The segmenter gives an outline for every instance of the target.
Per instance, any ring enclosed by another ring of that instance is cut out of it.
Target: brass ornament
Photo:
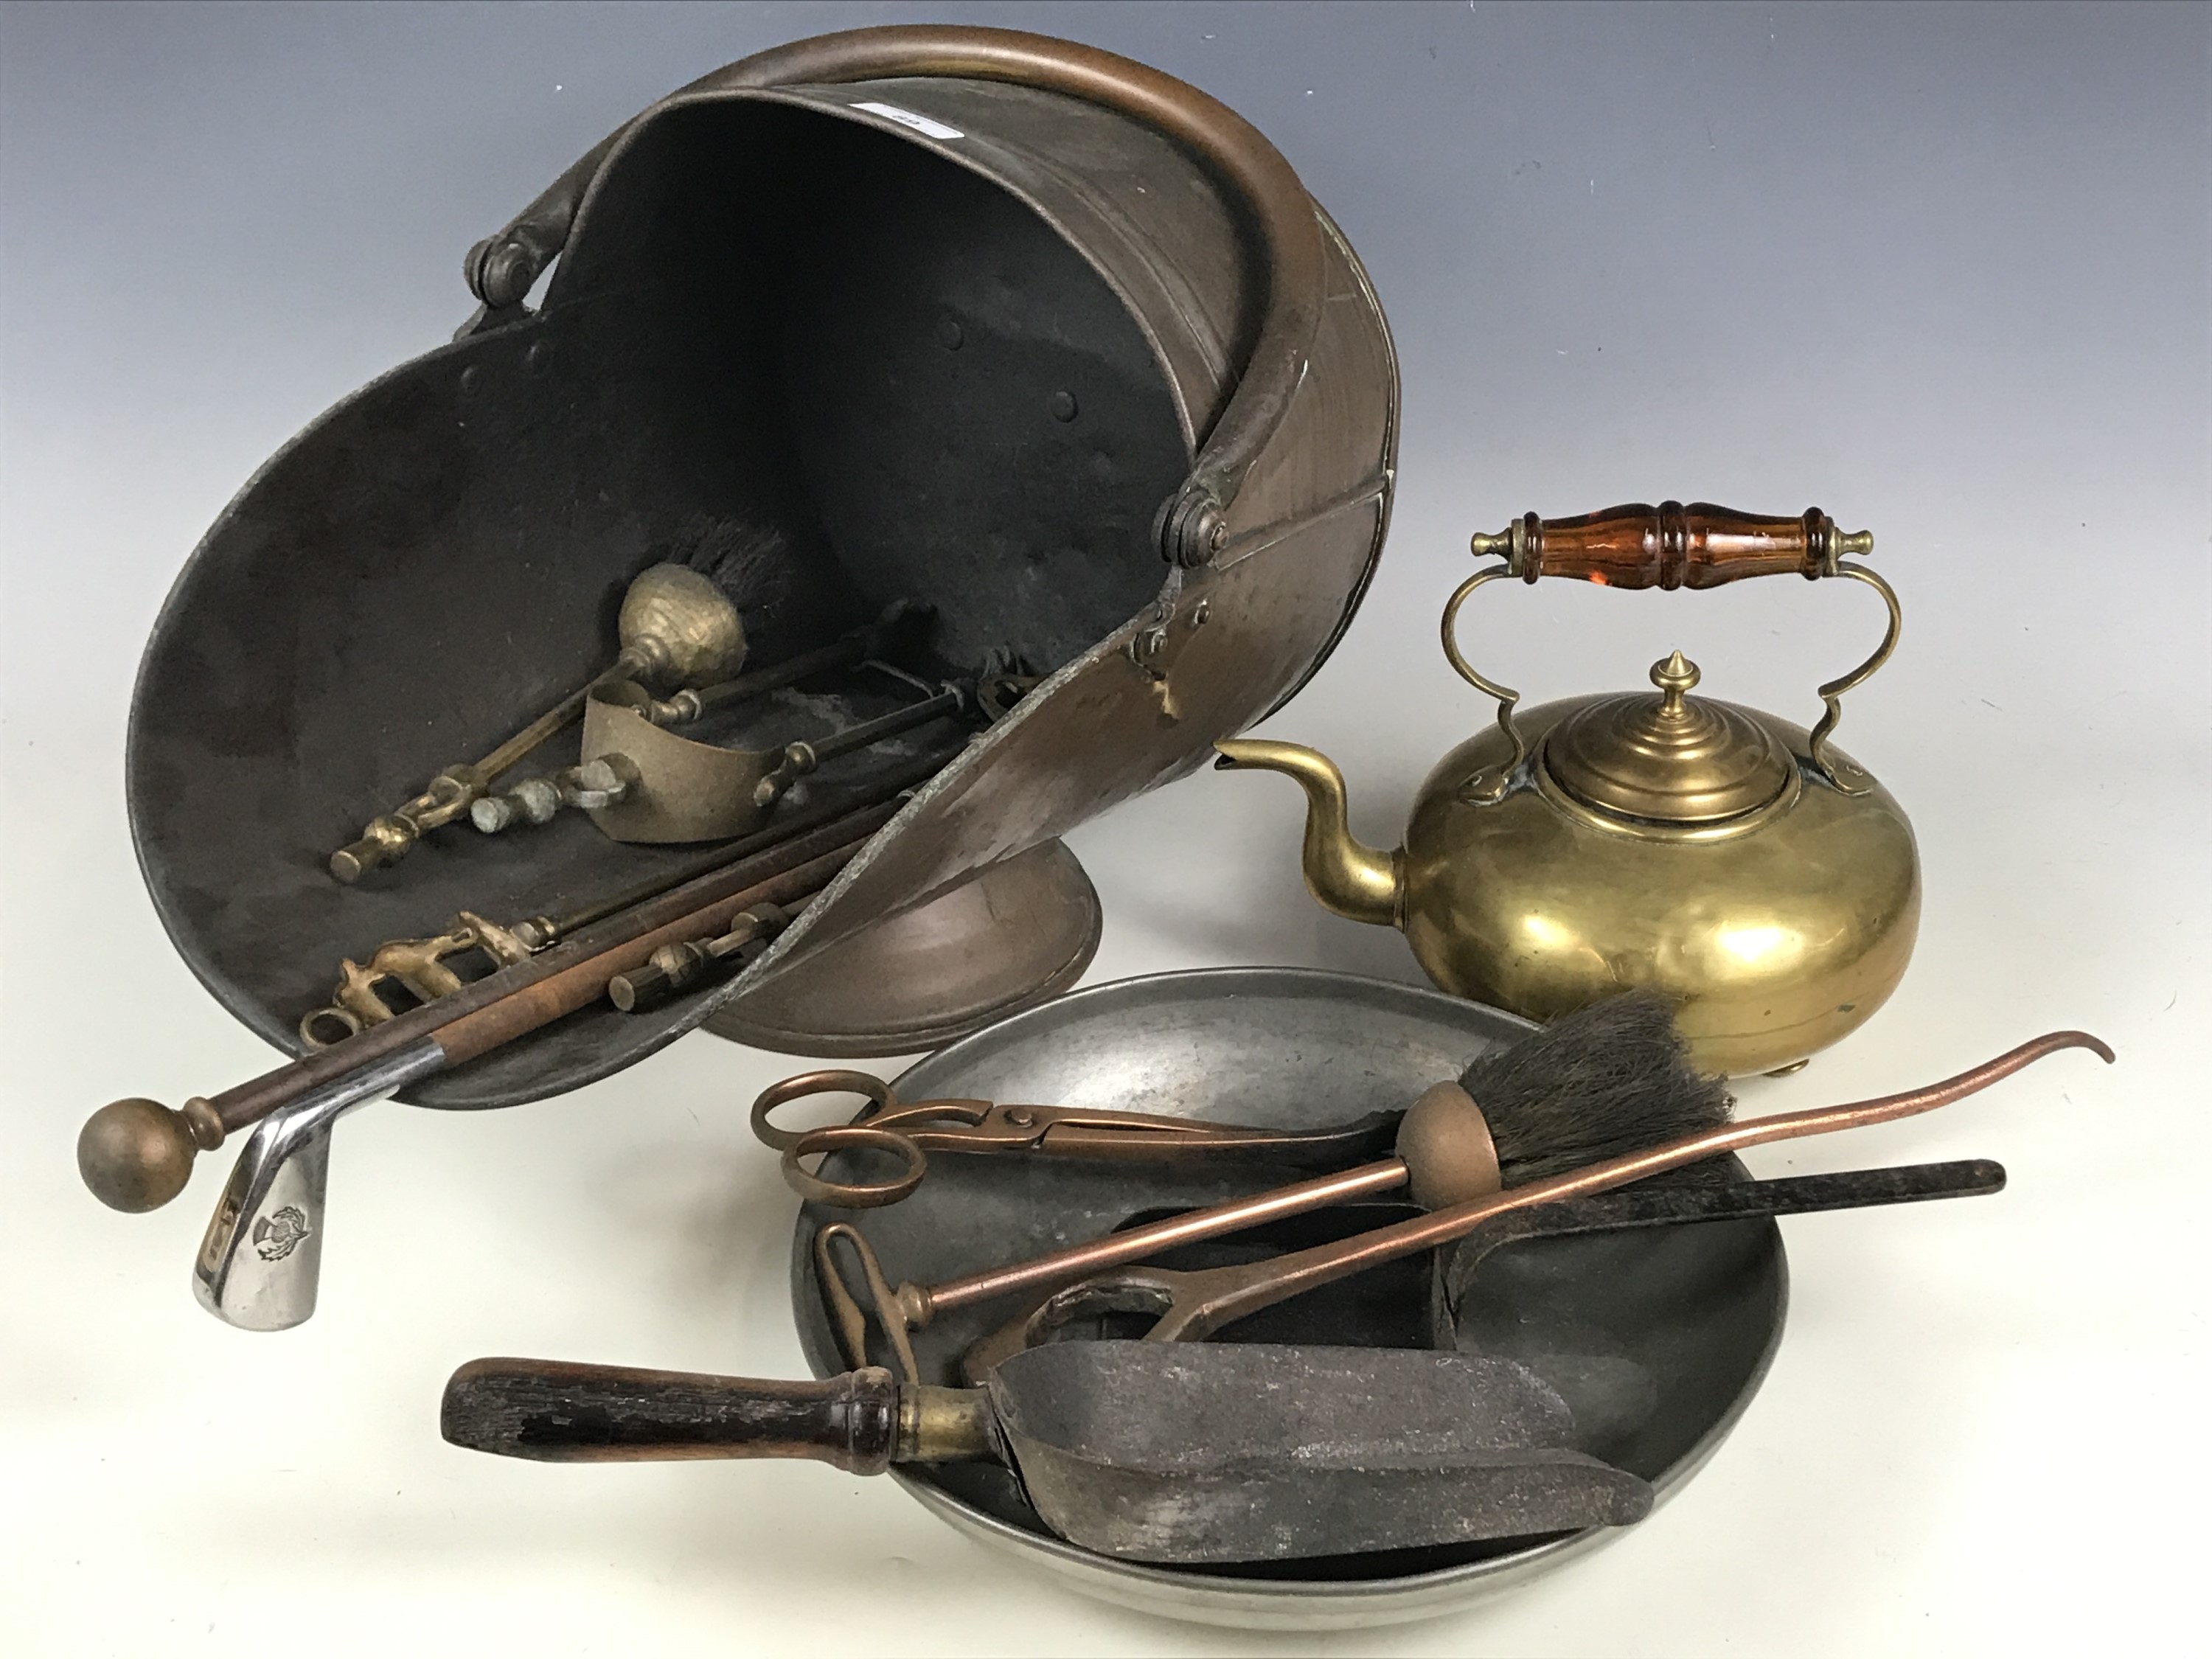
[[[477,800],[469,810],[475,827],[485,835],[548,823],[563,810],[581,810],[610,840],[635,843],[703,842],[750,834],[764,827],[793,785],[832,761],[941,721],[986,726],[1000,719],[1038,679],[1003,672],[933,684],[870,655],[854,661],[908,695],[910,700],[886,713],[809,740],[772,740],[762,747],[698,740],[668,728],[690,723],[690,709],[750,701],[804,676],[776,670],[659,703],[632,683],[602,684],[586,693],[580,764],[520,781]]]
[[[450,963],[479,951],[495,969],[525,961],[544,945],[523,927],[512,930],[464,909],[446,932],[428,938],[394,939],[380,945],[365,966],[349,957],[341,962],[339,981],[331,1004],[305,1014],[296,1027],[302,1043],[310,1050],[320,1049],[394,1018],[397,1011],[383,992],[395,987],[407,994],[400,1006],[418,1006],[458,991],[465,981]]]
[[[730,679],[743,664],[747,647],[744,624],[735,603],[708,576],[681,564],[664,562],[649,567],[630,580],[617,617],[618,653],[609,668],[475,763],[441,769],[422,793],[367,823],[360,838],[331,855],[330,873],[350,885],[369,871],[399,860],[428,833],[469,813],[501,776],[583,714],[590,692],[608,681],[636,681],[674,690]]]
[[[345,958],[331,1002],[302,1015],[295,1028],[304,1048],[314,1052],[341,1043],[477,983],[485,971],[464,977],[455,964],[464,963],[493,974],[529,960],[587,928],[653,901],[685,882],[738,864],[809,833],[856,805],[901,802],[957,751],[940,750],[894,769],[859,796],[818,803],[778,826],[767,827],[620,890],[558,914],[541,912],[502,927],[471,910],[461,910],[445,932],[428,938],[392,939],[379,946],[365,966]],[[653,953],[652,963],[614,977],[609,996],[624,1013],[654,1006],[724,964],[747,961],[790,920],[775,904],[760,905],[691,942],[678,941]]]

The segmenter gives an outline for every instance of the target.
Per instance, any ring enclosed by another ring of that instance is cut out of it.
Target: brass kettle
[[[1428,975],[1446,990],[1544,1021],[1627,988],[1652,988],[1672,998],[1695,1061],[1708,1070],[1738,1075],[1791,1067],[1860,1025],[1889,997],[1905,969],[1917,932],[1921,890],[1915,841],[1905,813],[1867,772],[1831,744],[1842,695],[1869,677],[1894,650],[1902,619],[1896,596],[1877,574],[1843,556],[1871,553],[1871,535],[1843,533],[1817,508],[1793,520],[1668,501],[1547,521],[1530,513],[1502,533],[1473,538],[1474,554],[1504,557],[1462,584],[1443,611],[1443,649],[1458,673],[1499,702],[1496,726],[1453,749],[1423,782],[1400,850],[1384,854],[1350,836],[1342,774],[1322,754],[1291,743],[1219,741],[1218,767],[1278,769],[1297,779],[1310,798],[1303,866],[1308,888],[1325,908],[1352,919],[1400,927]],[[1826,712],[1810,731],[1769,714],[1693,695],[1700,672],[1677,651],[1650,671],[1656,691],[1572,698],[1516,715],[1518,693],[1488,680],[1465,660],[1455,636],[1461,607],[1478,587],[1504,578],[1565,575],[1622,588],[1706,588],[1747,576],[1786,574],[1861,581],[1883,595],[1890,621],[1881,647],[1853,672],[1818,688]]]

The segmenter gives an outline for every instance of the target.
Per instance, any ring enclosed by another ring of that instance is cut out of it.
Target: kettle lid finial
[[[1660,711],[1661,718],[1677,718],[1683,714],[1685,695],[1699,683],[1701,673],[1697,665],[1690,660],[1677,648],[1673,651],[1668,658],[1653,665],[1650,673],[1651,683],[1664,693]]]
[[[1651,822],[1709,823],[1752,812],[1776,799],[1789,785],[1793,763],[1765,726],[1744,710],[1689,695],[1702,678],[1697,665],[1677,650],[1650,669],[1650,682],[1662,695],[1630,694],[1591,703],[1556,727],[1545,742],[1542,763],[1559,787],[1586,805],[1613,815]]]

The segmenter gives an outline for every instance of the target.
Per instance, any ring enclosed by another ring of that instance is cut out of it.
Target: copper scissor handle
[[[891,1085],[866,1073],[834,1069],[801,1073],[769,1086],[754,1103],[750,1121],[757,1138],[781,1154],[786,1182],[809,1201],[849,1208],[878,1207],[897,1201],[913,1192],[927,1173],[928,1152],[1025,1152],[1037,1155],[1152,1162],[1238,1155],[1294,1162],[1361,1154],[1395,1126],[1395,1114],[1376,1114],[1352,1125],[1311,1132],[1266,1129],[1164,1115],[950,1097],[902,1103]],[[906,1160],[904,1171],[880,1182],[829,1182],[803,1168],[800,1159],[842,1147],[866,1147],[893,1152]],[[822,1094],[858,1094],[868,1103],[848,1125],[811,1130],[781,1129],[770,1119],[778,1107]]]
[[[848,1208],[876,1207],[898,1201],[916,1188],[928,1169],[924,1140],[937,1138],[930,1130],[909,1132],[896,1126],[915,1121],[972,1125],[990,1104],[981,1101],[933,1101],[902,1106],[890,1084],[868,1073],[840,1068],[800,1073],[770,1085],[755,1101],[750,1120],[757,1139],[780,1153],[786,1182],[805,1200]],[[869,1182],[830,1182],[805,1168],[801,1160],[812,1154],[858,1146],[888,1152],[902,1158],[906,1168],[891,1179]],[[823,1094],[859,1094],[868,1103],[848,1124],[807,1130],[782,1129],[771,1121],[775,1109],[797,1100]]]

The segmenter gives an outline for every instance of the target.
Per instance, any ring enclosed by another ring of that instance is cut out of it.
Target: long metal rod
[[[550,919],[549,926],[555,939],[566,939],[583,928],[654,898],[685,883],[697,879],[855,812],[893,799],[927,781],[957,755],[957,749],[946,749],[896,769],[860,792],[848,793],[782,818],[779,822],[603,898]]]
[[[702,687],[689,693],[689,700],[701,711],[728,702],[745,701],[793,684],[799,680],[830,669],[858,664],[871,654],[883,629],[881,624],[871,624],[829,644],[741,677]]]
[[[957,714],[967,699],[959,691],[948,690],[926,699],[806,744],[817,762],[830,760],[946,715]]]
[[[635,933],[517,989],[441,1028],[434,1036],[453,1066],[460,1064],[601,1000],[613,977],[643,965],[662,946],[718,936],[728,930],[738,912],[766,903],[794,908],[816,896],[866,845],[869,836],[864,833],[814,858],[744,888],[724,893],[650,931]]]
[[[463,1063],[595,1001],[608,982],[607,957],[627,957],[694,930],[726,927],[733,908],[763,902],[796,905],[821,890],[866,838],[673,922],[660,930],[506,998],[326,1084],[262,1119],[246,1144],[208,1227],[195,1267],[195,1294],[210,1312],[240,1328],[284,1329],[311,1316],[317,1301],[331,1127],[343,1114],[394,1092],[407,1083]]]
[[[220,1147],[232,1133],[434,1034],[455,1065],[598,999],[611,978],[642,964],[661,946],[725,933],[737,911],[755,904],[792,905],[828,883],[903,805],[902,794],[943,763],[941,757],[891,775],[860,799],[826,804],[783,828],[777,841],[749,856],[716,853],[708,867],[568,940],[210,1097],[193,1097],[176,1111],[145,1099],[118,1100],[93,1115],[79,1139],[79,1169],[89,1189],[109,1206],[131,1212],[160,1207],[183,1189],[198,1152]],[[655,889],[699,867],[694,864],[653,879]],[[820,817],[811,830],[797,827]]]
[[[1054,1252],[1022,1262],[914,1289],[920,1324],[939,1314],[1000,1297],[1065,1283],[1109,1267],[1141,1261],[1181,1244],[1203,1241],[1324,1206],[1395,1190],[1405,1183],[1407,1173],[1404,1162],[1394,1157],[1344,1171],[1276,1188],[1258,1195],[1201,1209]]]
[[[437,999],[206,1100],[227,1134],[293,1101],[307,1089],[523,990],[675,918],[686,917],[727,891],[765,879],[879,827],[899,810],[895,799],[848,812],[824,826],[790,837],[763,851],[696,878],[623,913],[621,917],[520,963],[501,969],[443,998]]]
[[[586,683],[527,726],[501,743],[475,765],[482,782],[487,787],[577,719],[584,708],[588,693],[605,678],[604,673]]]
[[[864,791],[848,791],[699,856],[663,867],[657,874],[556,917],[534,914],[504,927],[487,926],[464,912],[447,934],[434,940],[399,939],[378,947],[364,971],[349,964],[342,975],[332,1003],[308,1012],[296,1028],[305,1044],[317,1051],[332,1045],[325,1032],[334,1025],[346,1036],[392,1020],[394,1013],[376,988],[380,982],[396,981],[412,993],[417,1004],[450,998],[470,984],[445,965],[441,957],[479,947],[497,969],[535,957],[592,924],[638,906],[686,883],[782,844],[860,805],[875,804],[925,781],[959,752],[955,746],[882,775]]]
[[[928,1285],[901,1285],[896,1297],[913,1328],[924,1327],[939,1314],[1007,1295],[1062,1285],[1156,1256],[1176,1246],[1218,1238],[1264,1223],[1401,1188],[1407,1176],[1404,1162],[1395,1158],[1197,1210],[1003,1267]],[[1389,1250],[1346,1272],[1457,1238],[1488,1218],[1528,1204],[1626,1183],[1642,1174],[1601,1179],[1597,1173],[1634,1160],[1661,1158],[1645,1174],[1761,1141],[1928,1111],[1986,1087],[2039,1058],[2068,1047],[2087,1047],[2110,1060],[2110,1053],[2099,1040],[2076,1031],[2046,1035],[1985,1065],[1927,1089],[1866,1103],[1741,1123],[1712,1133],[1729,1144],[1677,1156],[1678,1142],[1556,1179],[1562,1182],[1592,1176],[1598,1184],[1553,1192],[1541,1182],[1310,1251],[1222,1273],[1294,1273],[1304,1256],[1332,1262],[1355,1244]],[[1421,1241],[1398,1249],[1393,1242],[1401,1229]],[[1816,1122],[1817,1127],[1763,1127]]]
[[[2066,1048],[2086,1048],[2110,1064],[2115,1056],[2104,1042],[2086,1032],[2065,1030],[2034,1039],[1984,1065],[1926,1088],[1862,1102],[1757,1118],[1674,1140],[1329,1243],[1245,1266],[1159,1277],[1173,1285],[1171,1306],[1147,1334],[1146,1340],[1196,1340],[1267,1307],[1378,1265],[1460,1239],[1493,1216],[1527,1206],[1601,1192],[1711,1158],[1763,1144],[1871,1125],[1931,1111],[1978,1091],[2046,1056]]]
[[[1449,1310],[1455,1316],[1482,1262],[1498,1249],[1525,1240],[1872,1207],[1992,1194],[2003,1190],[2008,1177],[2001,1164],[1978,1159],[1700,1185],[1680,1183],[1640,1186],[1577,1199],[1557,1200],[1493,1217],[1456,1242],[1440,1276]]]

